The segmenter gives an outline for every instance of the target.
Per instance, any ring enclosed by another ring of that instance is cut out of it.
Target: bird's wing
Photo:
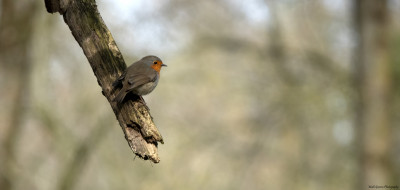
[[[144,67],[145,69],[145,65],[141,64],[137,64],[141,61],[137,61],[135,62],[127,68],[125,70],[121,75],[121,76],[116,79],[113,83],[112,85],[114,88],[123,85],[126,76],[134,75],[132,76],[136,75],[138,70],[143,70]]]
[[[127,91],[129,91],[136,88],[149,82],[154,82],[156,80],[157,74],[156,72],[149,74],[139,74],[128,76],[127,80],[128,86]]]

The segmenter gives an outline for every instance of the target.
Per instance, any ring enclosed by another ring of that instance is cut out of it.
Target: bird
[[[115,80],[112,85],[115,88],[123,86],[113,100],[119,104],[123,102],[125,98],[128,93],[132,93],[140,96],[141,100],[144,102],[141,96],[146,95],[150,93],[154,90],[158,83],[160,76],[160,72],[162,67],[166,67],[168,65],[163,64],[162,60],[158,57],[153,55],[149,55],[144,57],[138,61],[132,64],[124,71],[122,75]]]

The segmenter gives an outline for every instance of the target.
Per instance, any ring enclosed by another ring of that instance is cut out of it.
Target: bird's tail
[[[123,101],[127,93],[126,93],[124,89],[121,89],[118,94],[114,97],[113,101],[118,102],[116,103],[121,104]]]

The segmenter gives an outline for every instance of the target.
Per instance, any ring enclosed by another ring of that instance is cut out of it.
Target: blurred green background
[[[85,56],[60,15],[47,13],[43,1],[15,0],[0,0],[0,189],[36,189],[40,190],[63,189],[216,189],[272,189],[337,190],[370,189],[369,185],[400,185],[400,86],[400,1],[394,0],[248,0],[189,1],[179,0],[97,0],[98,9],[128,64],[150,54],[158,55],[168,67],[163,69],[160,82],[155,91],[144,97],[166,144],[159,146],[160,164],[155,164],[135,158],[126,141],[108,102],[103,96]]]

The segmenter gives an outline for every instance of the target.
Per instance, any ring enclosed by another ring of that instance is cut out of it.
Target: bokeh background
[[[135,158],[126,141],[108,102],[103,96],[88,62],[60,15],[47,13],[43,1],[15,0],[0,0],[0,189],[34,189],[41,190],[64,189],[186,189],[272,189],[337,190],[369,189],[369,185],[400,185],[400,90],[399,86],[400,78],[400,0],[216,0],[195,1],[173,0],[97,0],[98,9],[128,64],[150,53],[158,56],[169,66],[163,69],[159,85],[153,93],[145,97],[155,122],[164,137],[165,144],[159,146],[160,164],[155,164]]]

